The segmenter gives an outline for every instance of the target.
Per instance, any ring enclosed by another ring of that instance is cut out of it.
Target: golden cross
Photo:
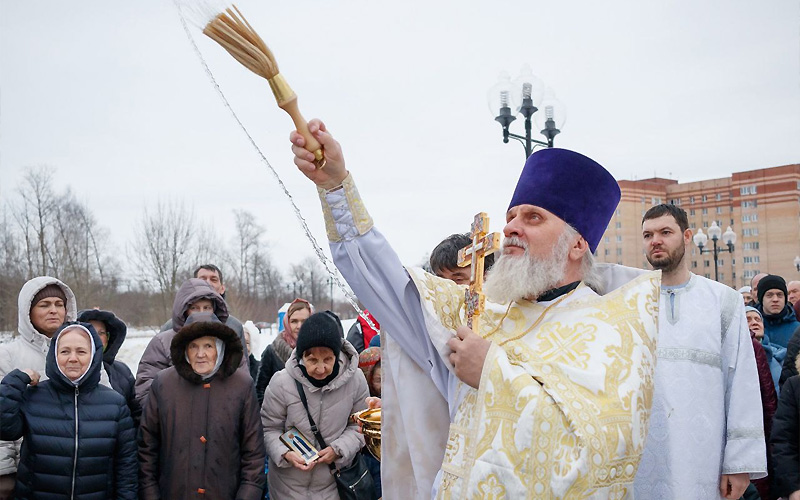
[[[484,271],[484,260],[486,256],[499,249],[501,237],[497,232],[489,234],[489,219],[486,213],[482,212],[475,215],[471,228],[472,243],[459,251],[457,264],[461,267],[471,266],[471,274],[469,287],[465,294],[465,300],[467,311],[467,324],[473,331],[477,332],[478,328],[479,317],[484,308],[485,297],[482,291]]]

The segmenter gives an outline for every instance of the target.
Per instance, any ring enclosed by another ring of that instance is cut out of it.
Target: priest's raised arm
[[[615,178],[595,161],[572,151],[552,148],[531,155],[524,166],[507,213],[504,249],[487,281],[487,302],[475,332],[466,327],[464,288],[419,270],[405,268],[372,222],[344,165],[341,149],[320,121],[313,120],[308,127],[325,149],[327,165],[318,170],[299,133],[291,135],[296,166],[318,186],[334,261],[358,296],[385,328],[384,431],[382,445],[411,455],[416,497],[425,498],[425,485],[434,496],[458,498],[476,497],[601,498],[627,496],[643,449],[652,398],[660,272],[642,273],[604,296],[594,292],[602,278],[592,256],[621,197]],[[397,403],[393,410],[386,408],[390,393]],[[428,473],[437,467],[435,481]],[[417,468],[417,456],[426,464]]]
[[[428,372],[441,393],[446,399],[448,371],[442,357],[450,353],[438,353],[431,342],[425,326],[418,292],[405,268],[385,238],[373,225],[372,220],[362,203],[352,178],[346,169],[340,145],[328,132],[324,124],[318,120],[310,120],[308,129],[322,142],[327,160],[324,169],[318,169],[314,163],[314,155],[303,148],[305,141],[301,135],[293,131],[291,138],[296,166],[316,184],[321,196],[329,241],[335,264],[359,299],[388,330],[393,339],[414,362]]]

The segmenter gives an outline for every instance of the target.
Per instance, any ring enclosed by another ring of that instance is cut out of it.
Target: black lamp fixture
[[[490,110],[495,120],[501,124],[503,135],[503,142],[508,143],[510,138],[516,139],[522,143],[525,149],[526,159],[537,146],[553,147],[555,136],[559,134],[564,125],[566,118],[565,108],[562,102],[556,98],[552,89],[546,88],[542,81],[533,74],[529,66],[525,65],[522,69],[520,75],[512,82],[508,72],[501,72],[498,83],[489,90],[488,98]],[[509,126],[517,118],[516,114],[521,114],[525,120],[525,136],[510,133]],[[547,141],[540,141],[532,138],[532,120]]]

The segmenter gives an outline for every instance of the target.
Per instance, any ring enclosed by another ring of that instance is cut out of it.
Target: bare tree
[[[181,203],[159,201],[154,208],[145,208],[144,214],[135,230],[131,260],[137,266],[141,281],[160,295],[165,315],[169,314],[172,296],[193,264],[192,259],[196,253],[193,248],[195,238],[194,231],[194,211],[187,208]]]
[[[302,297],[307,299],[316,305],[320,304],[329,299],[327,288],[327,283],[328,275],[321,264],[314,257],[307,257],[298,264],[291,265],[291,277],[294,281],[293,286],[297,293],[297,297]]]
[[[54,171],[53,167],[43,166],[28,169],[23,178],[23,183],[18,188],[17,193],[22,201],[12,209],[13,217],[23,237],[24,251],[28,276],[47,275],[50,271],[50,262],[48,258],[48,245],[51,240],[49,230],[52,215],[57,205],[57,198],[52,187]]]

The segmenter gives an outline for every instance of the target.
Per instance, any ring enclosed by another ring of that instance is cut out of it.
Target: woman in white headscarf
[[[47,498],[68,499],[112,498],[133,500],[137,498],[135,429],[125,398],[112,389],[99,384],[102,366],[102,341],[89,323],[67,323],[54,334],[47,356],[45,369],[48,380],[40,382],[40,374],[30,369],[12,371],[0,382],[0,440],[23,439],[21,458],[16,478],[14,498],[21,499]]]

